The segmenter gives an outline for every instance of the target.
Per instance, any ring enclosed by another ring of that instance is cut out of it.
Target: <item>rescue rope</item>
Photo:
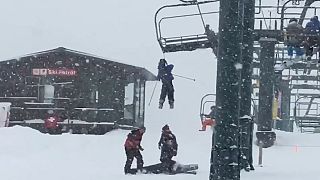
[[[199,12],[199,16],[200,15],[203,26],[204,30],[205,28],[205,24],[203,16],[198,2],[199,1],[195,0],[195,2],[197,6]]]

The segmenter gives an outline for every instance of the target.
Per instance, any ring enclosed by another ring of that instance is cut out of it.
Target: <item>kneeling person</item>
[[[172,133],[168,125],[165,125],[162,129],[162,133],[160,139],[158,143],[159,149],[161,149],[161,151],[160,160],[163,165],[164,169],[164,171],[169,171],[167,172],[171,173],[175,171],[175,167],[176,161],[172,160],[173,156],[176,156],[177,154],[178,145],[176,139],[175,135]]]

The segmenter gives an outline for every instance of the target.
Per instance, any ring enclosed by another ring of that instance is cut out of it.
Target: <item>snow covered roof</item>
[[[30,62],[31,59],[35,59],[39,60],[40,58],[37,57],[45,57],[50,55],[51,54],[64,53],[75,56],[80,56],[83,60],[87,61],[91,61],[91,60],[98,64],[106,65],[116,67],[114,68],[119,68],[123,69],[126,73],[131,74],[138,74],[148,81],[152,81],[156,80],[156,76],[152,73],[146,69],[141,67],[136,66],[122,63],[114,61],[109,58],[108,59],[87,53],[61,47],[59,47],[54,49],[37,52],[21,56],[7,60],[1,61],[0,64],[9,64],[14,63],[12,64],[19,62],[26,63]]]

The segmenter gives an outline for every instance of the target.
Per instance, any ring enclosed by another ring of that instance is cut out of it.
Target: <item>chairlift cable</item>
[[[163,55],[163,59],[166,59],[164,51],[163,53],[162,51]]]

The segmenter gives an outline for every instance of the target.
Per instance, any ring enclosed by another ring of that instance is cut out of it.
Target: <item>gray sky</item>
[[[4,60],[26,54],[55,48],[61,46],[75,50],[81,51],[116,60],[120,62],[131,64],[144,67],[156,74],[158,60],[163,57],[162,52],[156,40],[154,24],[154,15],[157,9],[166,4],[170,4],[181,3],[177,0],[141,0],[137,1],[131,0],[46,0],[0,0],[0,20],[1,24],[0,33],[0,60]],[[196,82],[176,77],[174,82],[176,91],[176,101],[185,104],[186,101],[180,101],[183,99],[199,103],[202,96],[207,93],[211,93],[215,92],[216,59],[211,49],[183,52],[166,54],[166,59],[175,65],[173,73],[194,78]],[[201,21],[199,17],[195,19],[184,19],[171,23],[163,23],[168,30],[166,33],[175,36],[186,35],[190,32],[195,33],[203,33]],[[194,7],[190,9],[184,8],[166,12],[169,16],[172,13],[196,13],[197,9]],[[210,23],[215,30],[217,30],[218,16],[213,17],[205,17],[206,23]],[[156,105],[160,88],[159,85],[153,101]],[[211,10],[217,10],[219,6],[215,5],[210,5]],[[193,108],[195,113],[198,113],[198,108]],[[182,113],[186,109],[181,109]],[[209,7],[203,7],[204,10]]]
[[[0,52],[0,59],[10,58],[15,56],[62,46],[73,49],[87,52],[102,56],[131,62],[133,58],[136,64],[145,65],[152,61],[156,61],[162,54],[156,40],[153,20],[155,11],[161,6],[167,3],[179,3],[179,0],[160,0],[154,1],[146,0],[132,1],[126,0],[122,1],[116,0],[94,0],[90,1],[84,0],[56,0],[52,1],[46,0],[0,0],[1,4],[0,9],[0,20],[1,24],[0,35],[1,43]],[[185,31],[195,28],[203,32],[200,19],[195,19],[198,21],[192,21],[188,20],[181,20],[176,26],[172,23],[165,23],[166,27],[169,27],[168,34],[175,36],[179,35]],[[195,6],[192,10],[188,9],[182,9],[181,12],[197,12]],[[179,28],[185,26],[184,30]]]

